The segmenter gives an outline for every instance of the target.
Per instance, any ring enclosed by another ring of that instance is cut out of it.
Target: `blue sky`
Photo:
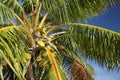
[[[108,7],[107,11],[103,13],[98,16],[92,18],[88,20],[88,23],[91,24],[104,27],[105,28],[107,28],[115,31],[120,32],[120,4],[117,4],[112,7]]]
[[[120,4],[116,4],[116,5],[112,7],[108,7],[108,10],[107,11],[103,13],[98,16],[94,17],[90,19],[89,19],[87,23],[94,25],[103,27],[111,30],[116,31],[120,33]],[[96,72],[94,76],[95,80],[120,80],[120,72],[110,72],[105,69],[102,68],[96,64],[92,62],[89,62],[90,65],[94,68]]]

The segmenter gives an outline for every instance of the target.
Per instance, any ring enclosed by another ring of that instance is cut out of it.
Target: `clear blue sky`
[[[107,11],[103,13],[99,16],[94,17],[88,20],[88,23],[94,25],[103,27],[111,30],[116,31],[120,33],[120,4],[116,4],[118,5],[112,7],[108,7],[108,10]],[[95,80],[120,80],[120,72],[116,73],[117,72],[110,72],[105,69],[104,69],[100,67],[96,64],[92,62],[93,63],[89,62],[90,65],[94,68],[96,72],[94,76]]]

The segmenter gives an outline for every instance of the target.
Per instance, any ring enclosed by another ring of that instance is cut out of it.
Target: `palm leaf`
[[[70,26],[68,31],[68,35],[67,33],[66,35],[62,37],[60,41],[62,42],[63,46],[68,47],[68,48],[73,50],[74,51],[79,51],[77,52],[80,56],[81,52],[82,54],[83,55],[88,59],[97,61],[100,65],[105,66],[109,69],[119,69],[120,58],[119,54],[120,56],[120,46],[119,48],[120,40],[120,34],[116,32],[109,30],[94,26],[86,24],[71,24],[68,26]]]
[[[0,3],[4,5],[9,8],[10,8],[14,11],[19,14],[22,8],[21,3],[19,1],[15,0],[1,0]]]
[[[74,79],[72,80],[76,79],[75,80],[79,78],[80,79],[86,80],[86,79],[93,80],[92,76],[91,76],[94,72],[94,70],[87,64],[85,62],[81,57],[78,51],[75,51],[66,46],[63,46],[63,44],[60,42],[57,43],[61,43],[60,45],[57,44],[58,47],[59,45],[58,49],[60,52],[59,52],[61,55],[63,59],[63,62],[62,60],[64,71],[66,72],[68,80],[69,79]],[[78,65],[76,65],[76,72],[72,65],[74,65],[74,60],[76,64],[77,61]],[[83,78],[77,77],[75,76],[77,75],[83,77]],[[83,72],[83,73],[80,72],[84,71]],[[84,78],[85,76],[85,79],[82,79]],[[72,73],[71,71],[72,69]]]
[[[5,5],[0,2],[0,8],[1,6],[0,11],[0,24],[11,24],[7,21],[9,20],[12,20],[12,15],[10,11]],[[5,11],[4,12],[4,10],[5,10]]]
[[[0,4],[2,4],[9,8],[10,8],[16,13],[20,16],[21,14],[22,9],[25,9],[26,14],[28,14],[32,12],[33,11],[35,11],[35,6],[36,6],[38,2],[40,2],[42,6],[42,9],[41,7],[43,14],[42,12],[43,16],[45,11],[45,13],[49,12],[50,18],[52,22],[55,21],[53,22],[66,23],[73,22],[85,20],[90,17],[98,15],[98,14],[103,11],[108,7],[106,6],[112,5],[120,1],[120,0],[93,0],[95,1],[87,0],[61,0],[55,1],[57,0],[48,0],[50,1],[46,0],[23,0],[19,1],[15,0],[2,0],[1,2],[0,0]],[[1,10],[0,10],[1,12],[0,13],[7,13],[5,14],[1,14],[0,18],[3,20],[3,18],[6,19],[1,15],[6,16],[9,14],[9,10],[8,12],[7,9],[2,9],[5,7],[1,6]]]
[[[3,59],[6,63],[7,61],[7,63],[12,70],[17,76],[19,79],[23,79],[24,78],[23,73],[22,67],[24,67],[23,61],[21,55],[25,53],[27,48],[30,48],[28,47],[32,46],[33,42],[29,32],[28,31],[27,32],[25,28],[18,26],[7,26],[9,27],[1,28],[0,31],[0,58],[3,62]],[[5,74],[3,70],[3,75]],[[27,40],[28,38],[29,40],[29,41]],[[20,65],[21,64],[23,65]]]
[[[23,8],[20,6],[20,4],[15,0],[15,4],[19,5],[18,7],[16,5],[15,8],[18,8],[19,7],[20,9],[17,9],[17,10],[21,10],[19,12],[10,7],[10,6],[8,6],[10,4],[10,5],[13,5],[11,4],[11,0],[9,4],[9,0],[8,3],[6,3],[7,2],[7,0],[5,0],[5,2],[4,1],[2,2],[1,0],[0,5],[1,8],[0,8],[0,20],[2,21],[0,22],[1,25],[7,24],[6,25],[12,25],[12,24],[15,24],[15,23],[13,23],[13,19],[15,20],[16,19],[16,22],[19,21],[21,24],[24,25],[23,21],[21,19],[20,17],[22,17],[22,14],[19,13],[23,12]],[[13,0],[12,3],[14,2]],[[8,4],[8,5],[7,5]],[[14,5],[14,4],[13,4]],[[18,12],[18,13],[17,12]]]
[[[51,63],[51,66],[49,70],[46,75],[45,80],[47,79],[48,80],[48,79],[51,80],[66,80],[66,78],[65,74],[62,69],[61,60],[60,62],[58,56],[54,53],[53,53],[47,48],[45,48],[47,52],[49,59]]]
[[[84,66],[84,67],[89,74],[93,74],[94,72],[94,70],[86,63],[85,62],[78,53],[73,52],[72,50],[66,49],[64,50],[66,50],[66,54],[63,55],[66,55],[74,59],[78,62],[83,66]]]
[[[64,71],[62,68],[62,62],[60,56],[58,54],[47,47],[45,47],[45,51],[43,50],[42,50],[36,59],[35,65],[37,63],[38,63],[36,68],[35,71],[36,69],[35,77],[36,75],[35,79],[44,80],[66,80],[67,79]]]
[[[76,60],[70,56],[71,57],[67,56],[64,55],[63,58],[63,67],[68,77],[68,79],[73,80],[94,80],[91,75],[90,72],[89,74],[87,70],[89,68],[87,65],[87,69],[85,68],[86,66],[84,66]]]
[[[109,4],[112,4],[120,0],[106,0],[108,1],[102,0],[97,1],[99,0],[90,1],[92,0],[83,0],[85,1],[81,0],[57,0],[59,1],[53,0],[41,0],[42,6],[43,4],[43,9],[47,12],[49,11],[52,18],[53,18],[52,20],[59,22],[66,23],[70,22],[74,22],[82,20],[86,20],[86,19],[91,17],[94,16],[98,15],[100,12],[104,11]]]

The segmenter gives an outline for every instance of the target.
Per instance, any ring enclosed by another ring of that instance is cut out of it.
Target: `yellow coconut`
[[[37,61],[41,61],[42,59],[41,55],[40,57],[39,55],[36,60]]]
[[[19,67],[19,63],[17,62],[15,62],[15,67],[18,71]]]
[[[38,39],[37,43],[39,46],[44,47],[45,47],[45,43],[43,41],[39,40]]]
[[[22,58],[24,64],[25,63],[28,61],[24,58]]]
[[[2,61],[2,65],[5,66],[7,65],[6,61]]]
[[[30,60],[31,58],[31,54],[29,53],[25,53],[21,56],[27,60]]]

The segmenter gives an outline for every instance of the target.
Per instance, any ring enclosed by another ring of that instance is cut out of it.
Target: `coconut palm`
[[[93,75],[94,71],[86,62],[85,64],[85,59],[91,60],[96,62],[100,65],[104,67],[109,70],[119,70],[120,66],[120,39],[120,34],[116,32],[95,26],[87,24],[82,24],[82,22],[87,20],[87,19],[98,15],[107,9],[107,7],[116,3],[120,0],[0,0],[0,25],[1,23],[0,30],[0,76],[1,80],[93,80],[92,73]]]

